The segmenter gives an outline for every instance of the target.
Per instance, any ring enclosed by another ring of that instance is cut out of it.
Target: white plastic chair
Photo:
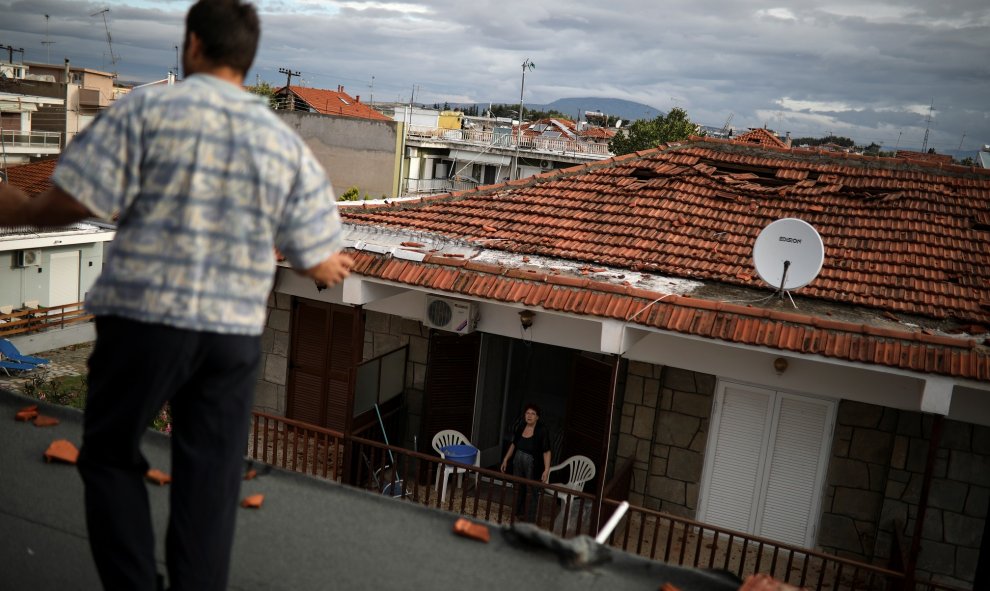
[[[456,430],[449,429],[438,432],[432,440],[432,446],[442,459],[447,459],[442,449],[450,445],[472,445],[465,435]],[[449,477],[453,475],[458,476],[459,481],[458,485],[463,485],[463,474],[468,470],[452,465],[438,465],[436,484],[440,497],[440,503],[442,507]],[[474,466],[480,467],[480,449],[475,456]],[[476,487],[478,483],[478,472],[474,472]]]
[[[583,491],[584,484],[593,479],[596,473],[596,467],[591,459],[582,455],[574,455],[557,465],[550,467],[549,473],[569,468],[569,477],[567,482],[557,485],[579,492]],[[575,495],[562,494],[561,499],[564,503],[563,507],[571,507],[572,519],[575,512],[574,501],[579,498]],[[555,521],[555,531],[559,526],[564,512],[562,507]]]

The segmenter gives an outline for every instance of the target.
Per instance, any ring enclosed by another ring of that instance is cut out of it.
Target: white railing
[[[53,148],[57,150],[60,146],[62,133],[56,132],[32,131],[5,130],[0,132],[0,141],[3,147],[8,149],[13,148]]]
[[[456,130],[410,125],[408,131],[410,138],[428,139],[490,147],[515,148],[518,137],[513,134],[463,129]],[[606,144],[602,144],[564,139],[552,139],[540,137],[523,136],[519,145],[520,149],[582,157],[608,158],[612,156]]]
[[[472,189],[480,185],[477,183],[443,178],[425,179],[418,179],[406,178],[406,193],[411,194],[428,194],[445,193]]]

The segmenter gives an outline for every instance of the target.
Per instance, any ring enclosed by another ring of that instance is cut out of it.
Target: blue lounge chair
[[[49,363],[49,360],[44,358],[21,354],[14,344],[6,338],[0,339],[0,356],[12,362],[22,364],[41,365]]]
[[[26,371],[30,371],[35,369],[39,366],[37,364],[19,363],[8,361],[4,361],[0,360],[0,368],[7,376],[11,376],[11,371],[19,372]]]

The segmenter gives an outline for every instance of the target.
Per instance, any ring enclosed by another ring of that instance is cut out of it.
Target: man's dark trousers
[[[151,516],[144,476],[149,466],[139,448],[143,433],[166,401],[172,412],[172,453],[169,525],[166,538],[166,561],[172,590],[226,589],[251,406],[260,357],[260,337],[191,331],[109,316],[96,319],[97,340],[89,362],[89,381],[82,447],[78,464],[85,486],[85,503],[90,546],[105,589],[155,589],[157,574]]]

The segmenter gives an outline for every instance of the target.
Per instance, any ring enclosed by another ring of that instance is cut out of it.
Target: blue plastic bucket
[[[479,450],[473,446],[459,444],[457,445],[451,445],[441,448],[446,459],[451,461],[470,465],[474,465],[475,459]]]

